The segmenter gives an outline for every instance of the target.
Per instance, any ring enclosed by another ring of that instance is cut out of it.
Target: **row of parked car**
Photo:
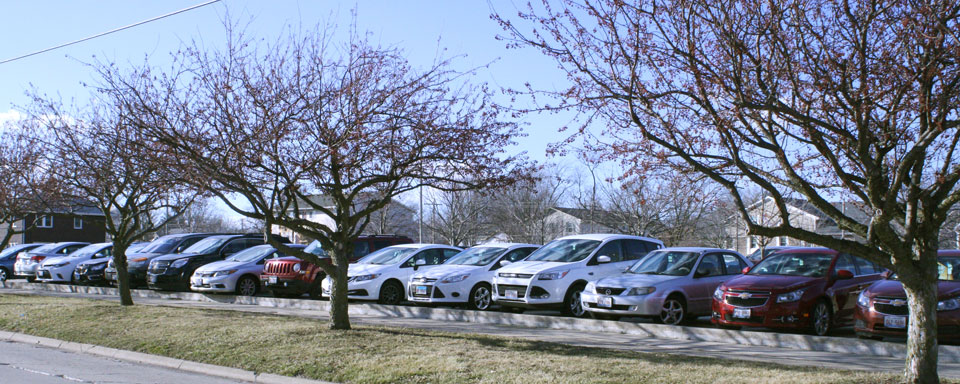
[[[598,234],[562,237],[545,245],[505,243],[480,245],[466,249],[439,244],[414,244],[409,238],[393,236],[365,236],[356,240],[348,271],[347,292],[349,299],[376,301],[383,304],[454,305],[485,311],[496,305],[508,310],[557,309],[565,315],[615,320],[621,317],[647,317],[666,324],[679,325],[705,315],[721,327],[756,327],[801,330],[824,336],[839,327],[852,325],[860,337],[905,336],[908,312],[905,292],[894,274],[863,258],[823,248],[781,248],[762,257],[757,264],[735,251],[713,248],[666,248],[659,240],[634,236]],[[182,234],[162,237],[128,252],[128,270],[134,284],[160,290],[187,290],[254,295],[267,291],[278,297],[295,297],[308,294],[313,298],[329,296],[332,283],[319,266],[284,254],[263,243],[262,234]],[[0,262],[15,256],[14,274],[44,282],[115,283],[117,273],[111,261],[111,244],[56,243],[19,245],[0,252]],[[938,308],[941,340],[955,340],[960,333],[960,250],[940,251],[940,301]],[[318,241],[300,248],[330,262]],[[0,278],[8,275],[6,264],[0,264]]]

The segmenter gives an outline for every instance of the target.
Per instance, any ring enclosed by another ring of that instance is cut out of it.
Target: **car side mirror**
[[[420,260],[416,260],[413,267],[414,271],[418,270],[420,268],[418,267],[424,266],[427,264],[425,259],[418,259]]]
[[[602,255],[597,258],[597,263],[599,264],[603,264],[611,262],[611,260],[612,260],[610,256]]]
[[[845,280],[852,279],[854,276],[852,272],[848,270],[837,270],[836,274],[836,278],[839,280]]]
[[[500,267],[504,267],[508,265],[512,264],[512,261],[508,260],[501,260],[499,263]]]
[[[884,279],[890,279],[893,274],[894,273],[890,270],[885,270],[885,271],[881,273],[881,278]]]
[[[748,267],[743,268],[741,272],[743,273],[741,274],[747,274],[751,269],[752,268],[748,266]]]

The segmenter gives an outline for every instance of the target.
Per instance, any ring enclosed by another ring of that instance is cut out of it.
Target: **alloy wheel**
[[[253,279],[249,278],[242,278],[238,283],[238,294],[245,296],[255,296],[257,289],[257,283]]]
[[[478,310],[485,310],[489,307],[491,299],[491,293],[489,289],[485,286],[481,285],[474,290],[474,294],[472,298],[473,302],[473,306]]]
[[[0,282],[6,281],[8,279],[7,272],[5,269],[1,268],[0,269]]]
[[[814,331],[817,335],[822,336],[826,335],[830,330],[831,321],[830,317],[830,311],[825,303],[821,302],[816,305],[814,312]]]
[[[400,292],[401,290],[397,288],[395,284],[385,284],[381,291],[380,298],[380,302],[383,304],[389,304],[394,305],[400,303]]]
[[[570,306],[570,310],[571,314],[575,317],[580,317],[584,315],[585,311],[582,306],[581,297],[581,291],[579,290],[571,294]]]
[[[684,311],[682,303],[675,299],[669,299],[664,302],[659,319],[665,324],[674,325],[680,324],[684,318]]]

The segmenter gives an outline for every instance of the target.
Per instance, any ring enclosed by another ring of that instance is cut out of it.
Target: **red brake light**
[[[33,256],[30,258],[32,261],[39,262],[45,259],[46,256],[41,256],[37,255],[39,256]]]

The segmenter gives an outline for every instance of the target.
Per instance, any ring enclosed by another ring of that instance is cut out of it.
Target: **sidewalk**
[[[476,323],[414,318],[399,318],[391,316],[359,315],[353,314],[351,318],[353,324],[413,328],[460,333],[484,334],[558,343],[577,346],[606,348],[645,352],[659,352],[690,356],[753,361],[798,366],[810,366],[838,369],[901,372],[905,361],[900,358],[861,355],[845,353],[814,351],[691,340],[671,339],[613,333],[543,328],[528,328]],[[266,307],[262,306],[149,298],[137,298],[136,304],[236,311],[320,319],[325,321],[328,317],[326,312],[313,309]],[[117,301],[116,297],[93,294],[49,292],[25,289],[2,289],[0,293],[82,298]],[[939,366],[940,376],[946,378],[960,378],[960,363],[940,362]]]

